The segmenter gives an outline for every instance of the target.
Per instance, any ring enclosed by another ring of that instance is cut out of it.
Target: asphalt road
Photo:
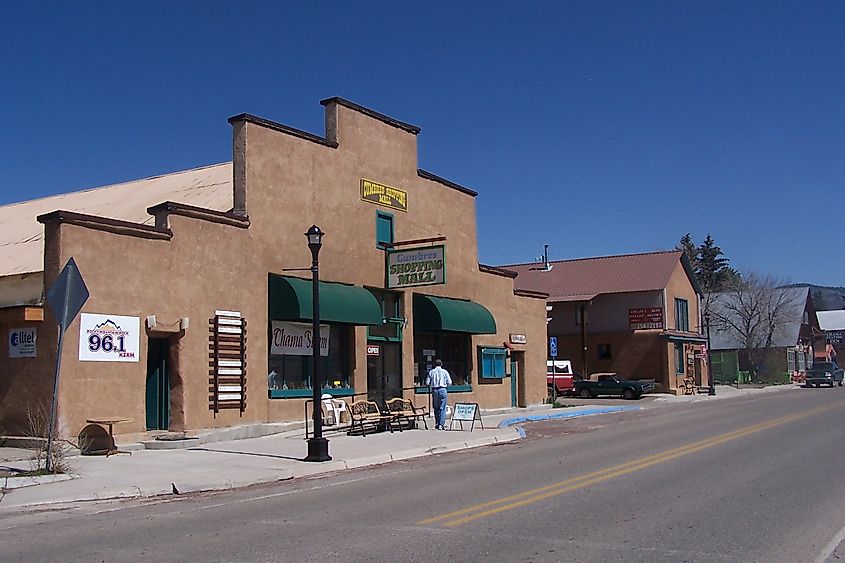
[[[4,515],[0,504],[0,560],[5,561],[165,561],[438,561],[682,561],[797,562],[834,561],[845,555],[845,485],[841,477],[844,458],[845,388],[777,391],[726,400],[648,408],[642,411],[528,425],[528,437],[517,443],[399,463],[307,480],[291,481],[226,493],[178,497],[150,503],[126,502],[77,506],[58,511]]]

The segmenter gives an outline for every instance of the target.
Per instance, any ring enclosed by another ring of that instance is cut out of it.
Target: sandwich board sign
[[[476,420],[480,423],[482,430],[484,429],[480,414],[480,411],[478,403],[456,403],[450,423],[450,430],[451,430],[455,422],[458,421],[463,431],[463,421],[472,422],[470,430],[471,432],[474,428],[474,423]]]

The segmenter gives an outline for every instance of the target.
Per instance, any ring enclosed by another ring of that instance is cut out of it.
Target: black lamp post
[[[312,319],[313,323],[312,330],[313,334],[312,345],[312,379],[313,401],[313,415],[314,433],[313,438],[308,439],[308,454],[304,461],[321,462],[328,461],[332,459],[328,451],[328,440],[322,436],[322,415],[320,405],[320,401],[322,386],[322,380],[320,370],[320,350],[321,346],[320,327],[318,254],[321,248],[323,233],[318,226],[312,225],[305,234],[308,240],[308,245],[312,255]]]
[[[710,324],[710,312],[706,311],[704,315],[707,344],[707,348],[706,352],[707,356],[708,376],[709,387],[708,394],[710,396],[714,396],[716,395],[712,361],[711,360]]]

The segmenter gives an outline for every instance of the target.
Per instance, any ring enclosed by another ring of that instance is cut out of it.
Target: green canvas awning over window
[[[343,323],[355,325],[381,325],[383,320],[381,308],[373,294],[361,287],[345,284],[320,281],[319,285],[320,297],[320,321],[327,322]],[[312,280],[270,274],[268,284],[269,320],[312,321]]]
[[[443,331],[476,334],[495,334],[497,331],[494,317],[485,307],[472,301],[425,295],[414,294],[413,298],[414,310],[414,326],[417,331],[438,332]]]

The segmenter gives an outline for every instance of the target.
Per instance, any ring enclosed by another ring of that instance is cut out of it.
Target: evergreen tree
[[[680,240],[679,246],[675,246],[677,250],[682,250],[688,259],[693,269],[698,276],[698,249],[692,239],[690,233],[686,233]]]
[[[698,266],[696,270],[696,274],[705,293],[719,292],[723,290],[729,274],[729,270],[735,274],[735,270],[729,267],[729,261],[724,255],[720,247],[716,245],[714,240],[709,233],[703,242],[698,248]]]

